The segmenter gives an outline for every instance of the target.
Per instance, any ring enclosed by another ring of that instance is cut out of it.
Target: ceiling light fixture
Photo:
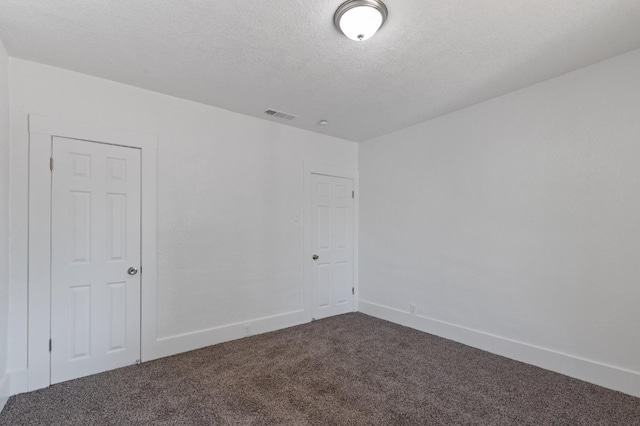
[[[344,35],[353,40],[358,41],[363,41],[368,39],[378,31],[387,19],[388,11],[385,5],[379,0],[348,0],[337,9],[334,18],[334,24]]]

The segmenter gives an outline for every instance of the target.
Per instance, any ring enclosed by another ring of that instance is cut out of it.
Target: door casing
[[[28,221],[29,225],[28,278],[28,363],[27,391],[49,387],[51,374],[49,343],[50,336],[51,294],[51,176],[50,162],[53,136],[137,148],[141,149],[141,287],[141,360],[146,361],[156,358],[157,335],[156,330],[156,295],[157,243],[156,239],[157,219],[156,138],[152,135],[126,131],[95,125],[66,121],[29,114],[29,204]]]
[[[304,309],[307,321],[312,321],[312,294],[313,290],[312,261],[313,250],[312,241],[312,228],[313,224],[312,215],[312,175],[317,174],[342,178],[352,179],[355,196],[353,201],[353,284],[354,288],[353,303],[353,312],[358,311],[359,289],[359,258],[358,254],[359,204],[359,172],[344,169],[337,167],[304,162],[304,209],[303,220],[304,234],[303,265],[304,280],[303,297]]]

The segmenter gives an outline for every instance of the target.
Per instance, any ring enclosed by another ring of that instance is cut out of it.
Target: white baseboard
[[[1,413],[5,405],[8,400],[10,393],[10,386],[11,378],[9,374],[5,374],[0,383],[0,413]]]
[[[240,322],[164,338],[158,339],[152,357],[142,361],[148,361],[181,353],[228,341],[247,337],[246,324],[250,327],[250,335],[255,335],[273,331],[309,322],[309,316],[301,310],[261,318],[257,318]],[[15,395],[29,391],[29,371],[25,369],[8,372],[5,378],[7,390],[7,395]],[[0,397],[0,402],[5,402]]]
[[[298,325],[309,321],[308,316],[303,310],[266,317],[258,318],[193,332],[158,339],[152,359],[156,359],[181,353],[245,337],[247,337],[245,326],[248,324],[250,328],[250,335],[256,335]]]
[[[512,359],[533,365],[634,396],[640,397],[640,373],[559,352],[472,329],[418,315],[412,315],[407,312],[366,301],[360,300],[358,305],[360,312],[421,331],[461,343]]]
[[[11,396],[27,392],[28,390],[28,372],[27,368],[22,370],[18,370],[10,371],[6,374],[10,377],[10,394]]]

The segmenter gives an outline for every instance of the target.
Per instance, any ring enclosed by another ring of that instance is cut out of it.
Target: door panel
[[[51,334],[52,342],[51,365],[51,384],[133,364],[140,358],[140,274],[129,275],[127,271],[130,266],[140,269],[140,149],[53,137],[52,205],[52,227]]]
[[[353,181],[349,179],[316,174],[312,174],[312,240],[313,252],[317,259],[311,259],[313,275],[312,302],[312,317],[317,319],[353,311],[353,251],[354,247],[353,236],[353,201],[352,197]]]

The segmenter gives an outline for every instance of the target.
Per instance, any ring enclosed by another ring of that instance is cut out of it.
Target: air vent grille
[[[271,109],[267,109],[269,110],[264,111],[264,113],[270,116],[286,120],[292,120],[298,118],[298,116],[283,112]]]

